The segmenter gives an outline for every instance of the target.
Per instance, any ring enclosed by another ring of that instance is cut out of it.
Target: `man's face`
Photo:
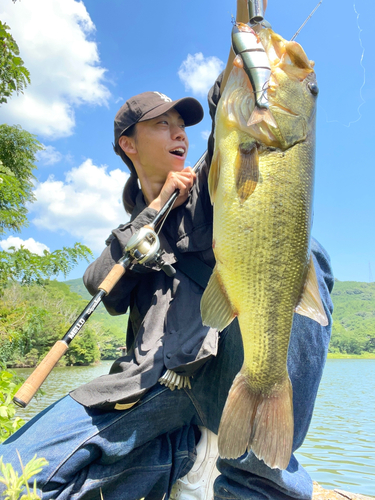
[[[139,162],[146,173],[150,172],[154,175],[166,176],[170,171],[179,171],[183,170],[189,144],[185,129],[184,121],[180,115],[175,109],[172,109],[156,118],[142,122],[137,123],[136,128],[136,133],[134,139],[134,145]]]

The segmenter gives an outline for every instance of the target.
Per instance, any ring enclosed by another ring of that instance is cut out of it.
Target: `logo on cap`
[[[160,98],[166,102],[172,102],[172,99],[167,96],[166,95],[156,91],[153,92],[158,95]]]

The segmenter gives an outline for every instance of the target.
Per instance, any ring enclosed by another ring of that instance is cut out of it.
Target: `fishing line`
[[[355,12],[357,16],[357,25],[359,32],[358,38],[361,46],[362,52],[360,60],[360,66],[362,67],[363,71],[363,82],[359,92],[360,98],[362,102],[360,104],[357,109],[357,113],[359,114],[359,118],[358,119],[354,121],[349,123],[348,128],[352,124],[356,123],[357,122],[362,118],[362,113],[361,115],[360,109],[365,103],[366,102],[362,94],[362,91],[366,83],[366,69],[363,63],[364,56],[365,52],[365,49],[362,42],[361,35],[362,30],[359,24],[359,19],[360,15],[357,11],[354,3],[353,6]]]
[[[348,126],[338,120],[333,120],[329,121],[328,119],[325,121],[328,123],[339,123],[345,127],[350,129],[351,124],[356,124],[362,117],[362,113],[361,115],[360,109],[366,102],[363,96],[362,91],[366,83],[366,69],[363,63],[364,56],[365,52],[365,49],[363,45],[361,36],[362,30],[359,24],[359,20],[360,14],[357,12],[355,4],[352,5],[357,16],[357,25],[359,32],[358,38],[360,43],[360,46],[362,50],[360,61],[360,65],[363,70],[363,82],[359,92],[360,98],[362,102],[360,104],[357,109],[359,116],[357,120],[349,122]],[[327,112],[323,109],[326,115],[327,119],[328,117]]]

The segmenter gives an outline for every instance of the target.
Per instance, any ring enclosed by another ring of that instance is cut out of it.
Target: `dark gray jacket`
[[[112,409],[116,404],[126,404],[136,401],[151,387],[156,384],[166,367],[182,375],[191,375],[210,357],[216,354],[218,343],[218,331],[202,325],[200,313],[200,304],[203,288],[180,270],[177,262],[175,278],[168,277],[163,271],[137,266],[127,272],[103,302],[110,314],[124,314],[130,307],[130,316],[127,335],[128,354],[118,359],[113,365],[109,375],[102,376],[72,392],[71,396],[85,406]],[[213,269],[215,262],[212,246],[212,206],[209,198],[207,181],[208,169],[213,149],[213,136],[211,133],[206,161],[199,172],[189,198],[185,204],[171,211],[167,218],[160,235],[161,245],[166,252],[163,259],[172,264],[178,261],[172,249],[176,247],[179,254],[192,254]],[[147,207],[140,191],[130,222],[114,230],[101,256],[89,266],[84,276],[84,282],[90,293],[94,295],[99,285],[122,255],[127,243],[134,232],[151,222],[157,211]],[[209,93],[210,114],[213,118],[219,97],[220,78]]]

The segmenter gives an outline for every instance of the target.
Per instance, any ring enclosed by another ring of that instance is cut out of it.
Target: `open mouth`
[[[183,148],[176,148],[174,149],[169,151],[170,153],[171,154],[178,157],[183,157],[185,153],[185,149]]]

